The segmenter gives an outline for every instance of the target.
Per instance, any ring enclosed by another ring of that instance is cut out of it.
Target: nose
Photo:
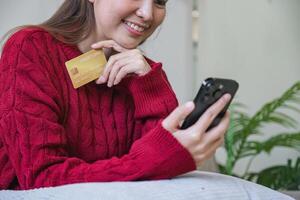
[[[141,18],[145,21],[151,22],[153,19],[153,0],[142,0],[139,6],[139,7],[136,12],[137,16]]]

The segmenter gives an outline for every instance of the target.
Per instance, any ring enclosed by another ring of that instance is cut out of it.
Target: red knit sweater
[[[153,69],[147,74],[141,77],[135,76],[128,77],[119,84],[110,88],[105,85],[97,85],[93,82],[77,89],[73,88],[64,63],[82,53],[74,46],[68,45],[58,41],[48,33],[40,29],[23,29],[12,36],[4,47],[0,64],[0,189],[26,189],[82,182],[126,181],[170,178],[195,169],[195,163],[188,151],[166,130],[161,126],[161,122],[178,104],[175,95],[170,86],[160,63],[147,60]]]

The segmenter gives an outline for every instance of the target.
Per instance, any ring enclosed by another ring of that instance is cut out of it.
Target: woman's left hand
[[[122,47],[113,40],[107,40],[92,44],[92,48],[96,49],[107,48],[111,48],[120,53],[110,56],[110,57],[106,65],[103,73],[101,77],[95,82],[98,84],[102,84],[106,82],[108,87],[118,84],[124,77],[130,74],[137,74],[139,77],[146,74],[152,69],[145,59],[142,52],[138,49],[127,49]]]

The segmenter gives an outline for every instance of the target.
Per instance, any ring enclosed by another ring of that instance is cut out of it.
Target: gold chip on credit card
[[[68,61],[65,63],[70,77],[74,88],[76,89],[90,82],[99,78],[103,71],[106,63],[107,63],[107,61],[104,54],[102,50],[92,50],[79,56],[73,59]]]

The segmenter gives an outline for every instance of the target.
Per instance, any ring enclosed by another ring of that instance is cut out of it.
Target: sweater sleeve
[[[129,78],[125,79],[124,84],[130,92],[133,98],[135,106],[135,119],[163,117],[166,117],[172,110],[178,106],[178,102],[175,94],[171,87],[170,83],[168,81],[165,73],[163,69],[161,63],[156,63],[148,59],[147,60],[151,67],[151,70],[146,75],[140,76],[132,76]]]
[[[9,43],[4,50],[5,52],[1,59],[0,68],[2,72],[0,78],[0,82],[5,84],[0,87],[0,131],[2,140],[7,151],[8,156],[16,173],[21,189],[29,189],[33,188],[83,182],[118,181],[126,181],[170,178],[195,169],[195,165],[193,160],[188,151],[181,146],[174,137],[159,124],[147,132],[147,135],[134,142],[128,154],[121,157],[115,157],[105,160],[99,160],[92,163],[88,163],[78,158],[69,156],[67,149],[68,140],[62,122],[62,110],[58,93],[49,80],[47,73],[43,71],[40,53],[36,48],[37,44],[33,44],[33,38],[24,40],[20,43]]]
[[[132,76],[124,80],[123,84],[129,91],[133,99],[135,107],[135,112],[134,117],[136,122],[135,131],[143,135],[147,134],[147,132],[153,128],[172,112],[178,105],[178,102],[175,94],[171,86],[163,69],[161,63],[156,63],[150,59],[146,58],[152,69],[146,75],[142,76]]]

